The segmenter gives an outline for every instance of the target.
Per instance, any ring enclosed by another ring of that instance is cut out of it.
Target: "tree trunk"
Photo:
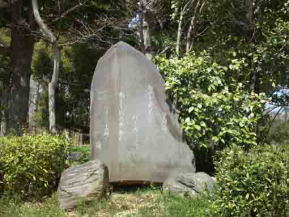
[[[13,131],[18,134],[21,134],[22,129],[26,126],[27,122],[27,118],[29,95],[29,90],[31,69],[31,65],[32,57],[34,46],[34,37],[31,33],[31,29],[33,26],[33,20],[30,16],[28,19],[28,23],[25,23],[30,26],[28,27],[23,24],[24,19],[22,16],[23,5],[21,0],[16,0],[10,2],[11,16],[11,54],[10,58],[11,70],[11,78],[9,99],[8,112],[8,118],[7,127],[9,131]],[[33,14],[29,7],[27,14]]]
[[[207,1],[203,1],[201,5],[200,6],[201,0],[198,0],[195,6],[194,13],[191,19],[190,25],[187,32],[186,43],[186,53],[189,53],[191,51],[192,45],[192,36],[196,30],[196,19],[197,15],[201,13],[206,2]]]
[[[56,125],[55,106],[55,92],[57,85],[58,78],[59,72],[60,54],[60,50],[56,41],[56,43],[54,46],[54,65],[52,78],[50,82],[49,83],[48,88],[49,106],[49,128],[50,132],[55,133],[56,133]]]
[[[151,45],[151,41],[150,30],[148,22],[147,23],[145,19],[144,21],[143,30],[144,43],[145,55],[150,61],[152,59],[153,55],[152,56]]]
[[[1,92],[1,96],[0,94],[1,100],[1,106],[0,110],[1,114],[0,115],[1,119],[0,132],[0,136],[5,136],[7,131],[7,121],[8,117],[7,110],[6,106],[8,105],[8,93],[7,88],[4,87]]]
[[[245,38],[248,43],[253,43],[254,39],[255,30],[254,17],[254,10],[253,6],[254,4],[254,0],[245,0],[246,16],[246,21]],[[259,75],[259,71],[258,73],[254,66],[253,59],[250,60],[251,75],[251,79],[250,90],[254,92],[259,93],[259,86],[260,82]],[[250,51],[253,52],[253,51],[254,50]]]
[[[142,4],[139,4],[139,9],[141,13],[140,14],[140,20],[139,31],[139,35],[141,47],[141,50],[144,54],[145,52],[144,37],[144,33],[143,29],[144,25],[144,10]]]
[[[180,16],[178,22],[177,38],[176,45],[176,55],[179,56],[180,50],[180,44],[182,32],[182,25],[183,15],[184,13],[181,9]]]
[[[150,11],[150,5],[148,1],[146,0],[142,0],[140,1],[141,9],[141,28],[142,32],[141,35],[143,38],[141,39],[143,43],[144,53],[145,54],[147,58],[151,60],[153,56],[152,52],[151,43],[151,32],[150,34],[151,28],[151,24],[150,19],[152,19],[150,16],[151,12]]]
[[[246,14],[246,26],[245,37],[246,41],[251,42],[253,41],[255,28],[254,25],[254,13],[253,4],[253,0],[245,0]]]
[[[36,113],[38,110],[39,101],[43,92],[43,88],[41,83],[33,78],[33,76],[31,76],[30,80],[30,84],[29,103],[28,120],[29,128],[29,132],[36,132],[37,128],[37,123],[35,117],[36,119]]]
[[[41,17],[39,13],[38,2],[37,0],[32,0],[33,11],[35,19],[40,28],[43,32],[45,37],[50,41],[53,47],[54,51],[54,64],[52,78],[48,86],[49,107],[49,128],[50,132],[55,133],[56,133],[56,127],[55,106],[55,92],[57,85],[59,72],[60,54],[60,49],[58,45],[57,40],[56,38],[52,32],[44,22]]]
[[[185,15],[187,11],[191,6],[194,2],[194,0],[189,0],[191,1],[187,1],[187,2],[184,6],[184,7],[180,9],[180,14],[178,22],[177,38],[176,43],[176,55],[179,56],[180,52],[180,47],[182,32],[182,27],[184,15]]]

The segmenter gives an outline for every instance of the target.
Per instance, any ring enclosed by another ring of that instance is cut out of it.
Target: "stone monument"
[[[108,168],[110,182],[152,182],[161,183],[172,174],[180,172],[195,172],[194,157],[193,153],[184,141],[174,108],[168,101],[165,93],[164,82],[160,74],[155,65],[146,58],[143,54],[124,42],[120,42],[110,48],[99,61],[95,70],[92,82],[90,95],[91,99],[90,116],[90,136],[92,148],[92,159],[100,159]]]

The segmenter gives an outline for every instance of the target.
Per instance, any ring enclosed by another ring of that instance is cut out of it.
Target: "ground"
[[[112,193],[108,198],[101,201],[95,201],[87,204],[81,203],[74,211],[67,213],[60,209],[57,200],[57,195],[53,195],[52,197],[48,198],[41,203],[19,203],[9,200],[0,200],[0,217],[81,217],[171,217],[202,217],[206,216],[208,205],[207,199],[203,196],[197,199],[187,198],[181,197],[163,192],[157,187],[141,187],[143,188],[118,189],[112,192]]]

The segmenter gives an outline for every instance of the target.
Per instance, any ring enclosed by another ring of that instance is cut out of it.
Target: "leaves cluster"
[[[4,193],[10,194],[11,193],[18,195],[24,199],[38,199],[43,196],[51,194],[56,189],[62,170],[68,165],[67,158],[70,145],[66,138],[61,136],[53,136],[46,134],[34,135],[36,136],[25,135],[21,137],[14,136],[2,137],[0,139],[0,164],[3,175],[3,179],[0,185],[4,189]]]
[[[180,59],[174,58],[168,59],[161,57],[156,58],[160,71],[165,74],[167,92],[174,101],[179,112],[180,121],[186,137],[189,142],[196,147],[213,147],[217,150],[233,144],[246,147],[256,144],[257,140],[256,130],[257,124],[262,116],[263,106],[265,102],[263,95],[245,92],[241,83],[227,85],[226,76],[234,70],[239,68],[240,61],[235,60],[227,67],[213,62],[209,55],[204,54],[199,56],[193,55],[186,56]]]
[[[223,217],[232,216],[237,217],[250,216],[265,217],[284,216],[288,216],[289,212],[289,145],[273,146],[268,145],[266,146],[257,146],[247,152],[239,147],[235,146],[225,149],[220,155],[220,160],[217,164],[217,186],[211,198],[213,216]]]

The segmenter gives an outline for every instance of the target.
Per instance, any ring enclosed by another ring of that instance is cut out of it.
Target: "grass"
[[[208,207],[208,200],[204,197],[197,199],[186,198],[162,192],[161,188],[157,187],[138,187],[117,187],[109,197],[100,201],[95,201],[88,203],[79,202],[77,209],[68,213],[58,207],[59,206],[56,194],[40,203],[36,203],[22,202],[18,199],[4,198],[0,199],[0,217],[203,217],[207,216],[205,213]],[[90,146],[85,145],[72,147],[71,152],[79,152],[83,154],[80,159],[75,161],[71,161],[71,165],[77,165],[88,161],[90,156]]]
[[[0,199],[0,217],[187,217],[206,217],[206,211],[208,208],[208,202],[204,196],[197,199],[186,198],[162,192],[159,188],[151,187],[153,188],[125,189],[118,189],[111,194],[108,198],[100,201],[96,201],[88,203],[79,203],[78,208],[73,211],[74,212],[67,213],[60,209],[58,203],[56,195],[54,195],[46,200],[42,203],[25,203],[10,199]]]
[[[6,198],[2,198],[0,201],[0,217],[67,217],[67,215],[64,211],[59,208],[59,206],[56,195],[51,196],[53,197],[47,199],[42,203],[25,203],[21,202],[17,199]]]

